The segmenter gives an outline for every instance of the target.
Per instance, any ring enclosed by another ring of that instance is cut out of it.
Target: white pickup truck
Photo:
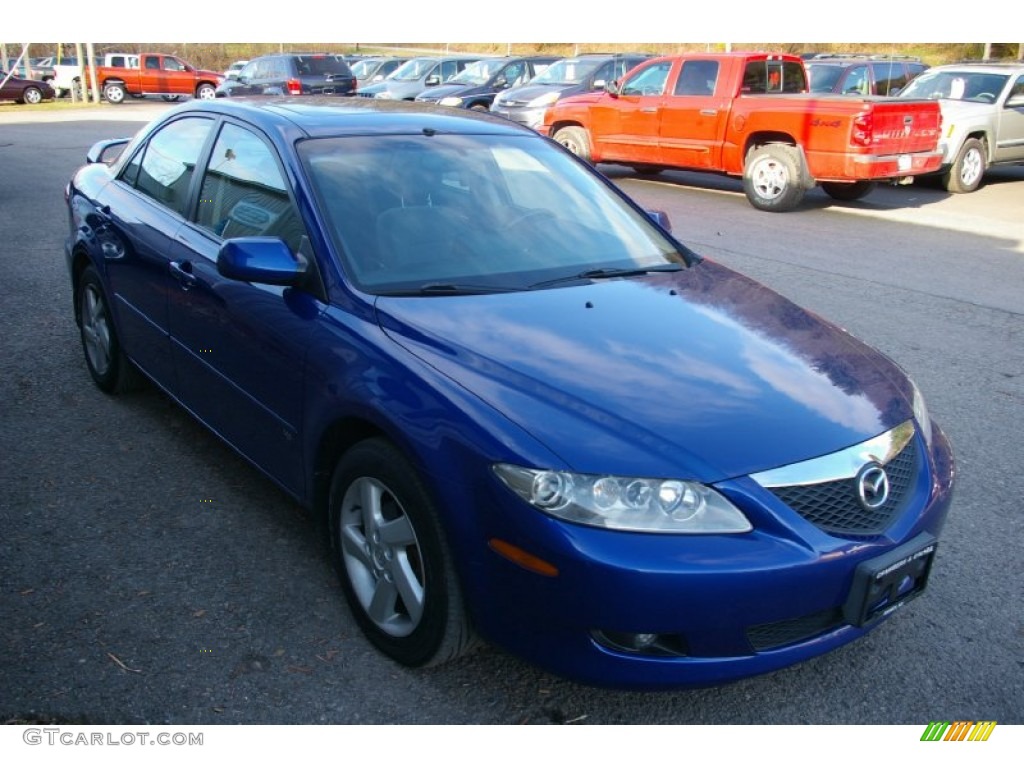
[[[40,61],[39,66],[52,67],[54,71],[54,76],[51,84],[54,88],[57,96],[62,97],[74,90],[78,93],[82,80],[82,66],[76,57],[48,57]],[[95,57],[95,66],[138,66],[138,55],[129,53],[108,53],[101,57]]]
[[[1024,62],[992,63],[971,62],[932,67],[920,74],[899,92],[900,97],[938,99],[942,114],[942,131],[939,147],[944,153],[940,171],[947,191],[955,193],[970,193],[979,187],[988,168],[1000,164],[1024,164]]]

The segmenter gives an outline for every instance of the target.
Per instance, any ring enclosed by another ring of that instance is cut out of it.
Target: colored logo
[[[969,721],[933,721],[928,724],[920,740],[925,741],[987,741],[996,725],[996,721],[981,721],[977,722]]]

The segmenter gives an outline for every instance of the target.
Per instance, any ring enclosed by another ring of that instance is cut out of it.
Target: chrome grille
[[[828,533],[844,536],[869,536],[881,534],[905,505],[916,476],[917,468],[917,442],[911,439],[900,453],[884,465],[889,481],[889,497],[883,505],[873,510],[867,509],[859,503],[855,477],[815,484],[771,488],[772,493],[807,520]]]

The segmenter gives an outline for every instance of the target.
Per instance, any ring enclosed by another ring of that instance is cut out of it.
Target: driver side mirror
[[[437,75],[432,75],[427,77],[425,81],[425,85],[430,86],[435,86],[440,84],[442,79]]]
[[[599,82],[601,87],[605,92],[614,97],[618,97],[620,94],[620,85],[617,79],[610,81],[600,81],[595,82],[595,86],[597,86]]]
[[[1024,107],[1024,93],[1019,95],[1014,95],[1007,99],[1006,103],[1006,107],[1015,109]]]

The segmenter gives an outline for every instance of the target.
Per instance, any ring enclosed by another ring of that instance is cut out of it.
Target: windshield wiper
[[[427,283],[419,286],[384,292],[380,295],[395,296],[419,296],[442,295],[475,295],[497,293],[516,292],[524,289],[517,287],[499,286],[465,283]]]
[[[600,268],[588,270],[572,275],[568,275],[535,283],[529,286],[532,289],[581,280],[595,280],[636,276],[652,273],[676,272],[684,268],[678,264],[665,264],[650,267],[612,268]]]

